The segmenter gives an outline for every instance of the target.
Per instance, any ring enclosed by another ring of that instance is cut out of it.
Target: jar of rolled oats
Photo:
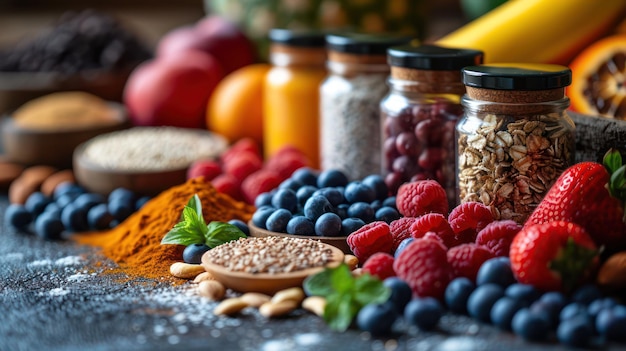
[[[565,66],[540,64],[491,64],[465,67],[461,72],[467,91],[462,100],[464,115],[457,125],[457,185],[461,202],[478,201],[489,206],[496,219],[511,219],[522,225],[562,172],[574,163],[575,139],[575,125],[566,112],[570,102],[565,93],[565,87],[571,83],[571,70]]]
[[[457,201],[455,178],[455,127],[463,112],[460,100],[466,89],[461,78],[461,68],[482,63],[483,53],[477,50],[446,48],[430,45],[413,46],[413,45],[391,47],[387,52],[388,63],[391,67],[391,72],[388,82],[391,90],[380,103],[380,111],[382,122],[382,172],[385,176],[386,183],[394,194],[402,183],[416,180],[431,179],[438,181],[445,189],[451,206],[455,205]]]

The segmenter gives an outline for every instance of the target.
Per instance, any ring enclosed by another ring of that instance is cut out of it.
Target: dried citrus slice
[[[572,70],[572,83],[566,92],[571,100],[571,106],[573,110],[584,114],[599,115],[606,117],[626,120],[626,34],[618,34],[599,40],[582,51],[572,62],[570,66]]]

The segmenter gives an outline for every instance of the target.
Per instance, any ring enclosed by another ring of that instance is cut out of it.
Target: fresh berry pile
[[[193,163],[190,167],[187,174],[187,179],[203,176],[206,181],[210,181],[217,190],[230,196],[234,199],[247,202],[253,204],[258,195],[273,190],[289,177],[297,169],[308,166],[309,162],[305,155],[297,149],[287,146],[282,148],[264,163],[262,154],[257,143],[253,139],[245,138],[235,143],[225,152],[221,156],[219,160],[200,160]]]
[[[100,194],[90,193],[75,183],[65,182],[57,186],[51,196],[47,196],[40,192],[35,192],[29,196],[24,204],[10,204],[5,213],[5,222],[20,230],[26,231],[33,230],[36,235],[44,239],[51,240],[61,239],[64,232],[82,232],[92,230],[103,230],[111,228],[128,217],[148,201],[150,197],[141,197],[129,190],[124,188],[115,189],[106,197]]]
[[[377,221],[389,223],[401,217],[395,206],[395,197],[390,195],[383,178],[377,175],[370,175],[361,180],[349,181],[346,175],[338,170],[328,170],[320,172],[304,167],[296,170],[291,176],[280,183],[277,189],[265,192],[257,196],[254,204],[258,208],[251,219],[255,226],[272,231],[305,236],[324,236],[331,237],[346,236],[367,224]]]

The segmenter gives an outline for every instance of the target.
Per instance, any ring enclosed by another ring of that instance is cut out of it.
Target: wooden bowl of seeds
[[[171,187],[185,182],[188,167],[195,161],[201,159],[216,159],[227,148],[228,142],[223,136],[205,130],[171,127],[134,127],[124,130],[100,135],[78,146],[74,153],[74,170],[77,182],[92,192],[107,194],[116,188],[123,187],[143,195],[155,195]]]
[[[270,231],[265,229],[260,228],[256,226],[249,220],[248,225],[250,232],[250,236],[255,237],[266,237],[270,236],[287,237],[309,239],[313,240],[317,240],[321,242],[326,244],[331,245],[339,249],[345,254],[353,254],[344,236],[335,237],[325,236],[311,236],[295,235],[286,233]]]
[[[314,240],[294,237],[268,236],[266,237],[252,237],[244,238],[218,246],[206,252],[202,257],[202,266],[226,287],[239,292],[257,292],[272,295],[278,291],[293,287],[300,287],[307,276],[320,272],[327,267],[336,267],[344,261],[344,253],[336,247]]]

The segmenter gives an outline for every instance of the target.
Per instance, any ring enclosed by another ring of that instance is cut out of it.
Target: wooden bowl
[[[342,251],[332,245],[322,244],[332,251],[332,261],[325,266],[312,268],[286,273],[271,274],[267,273],[257,273],[233,272],[220,265],[213,264],[208,261],[208,255],[210,251],[204,254],[202,258],[202,266],[227,288],[244,293],[249,292],[256,292],[271,295],[281,290],[293,287],[301,287],[304,279],[310,275],[320,272],[326,267],[335,267],[342,263],[344,259],[344,255]]]
[[[60,168],[70,168],[72,164],[73,152],[77,146],[98,135],[124,129],[131,125],[124,107],[121,103],[112,102],[108,103],[116,112],[117,121],[112,124],[78,129],[57,131],[28,129],[17,126],[12,118],[7,116],[2,122],[2,145],[7,158],[14,162],[30,165],[48,165]]]
[[[158,170],[124,170],[112,168],[107,168],[95,163],[85,156],[85,150],[95,138],[78,146],[74,152],[73,165],[74,173],[78,183],[93,193],[108,194],[116,188],[123,187],[141,195],[153,196],[171,187],[182,184],[186,181],[188,165],[180,167]],[[227,146],[227,141],[221,136],[205,130],[193,130],[189,129],[188,132],[193,133],[197,133],[208,137],[215,138],[217,147],[223,151]],[[217,155],[222,151],[216,151]]]
[[[277,236],[302,238],[309,239],[318,240],[323,243],[331,245],[341,250],[345,254],[353,254],[348,244],[347,245],[346,237],[337,237],[315,236],[303,236],[271,231],[257,227],[249,220],[248,225],[250,232],[250,236],[257,237]]]

